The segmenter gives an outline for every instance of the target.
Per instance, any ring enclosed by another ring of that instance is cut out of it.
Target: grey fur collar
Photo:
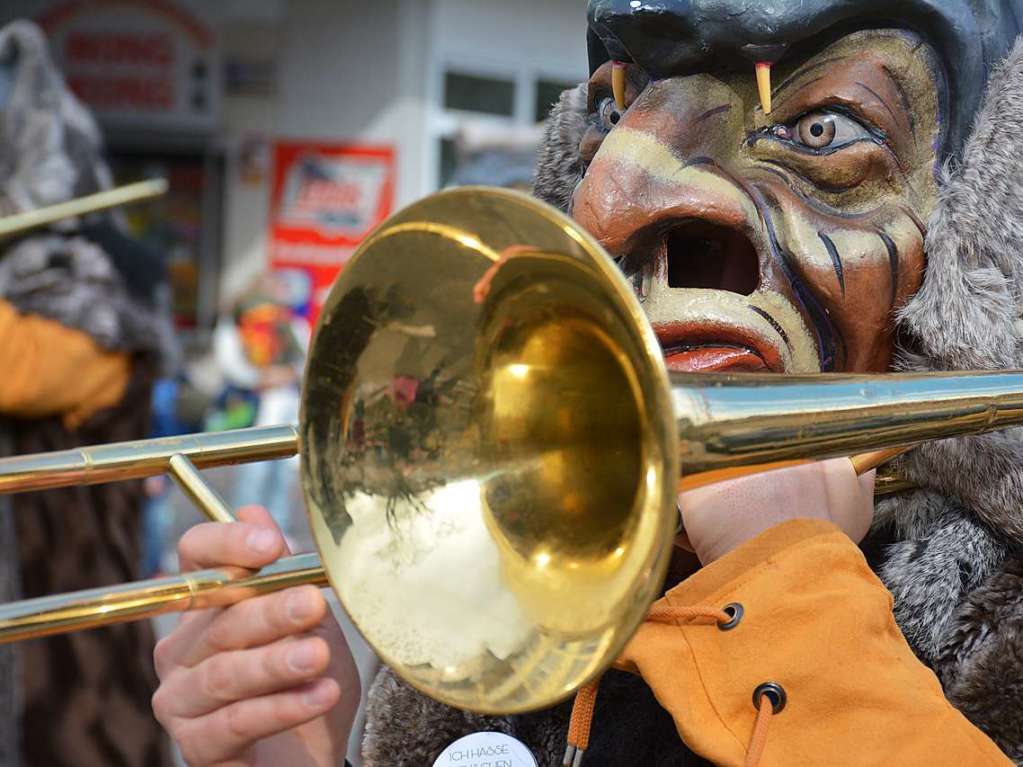
[[[905,338],[900,367],[909,370],[949,370],[1023,368],[1023,342],[1020,319],[1023,314],[1023,45],[1018,43],[1006,61],[994,74],[973,131],[965,146],[961,166],[943,168],[939,205],[930,222],[926,247],[928,266],[922,289],[899,315],[899,326]],[[994,529],[1018,541],[1023,541],[1023,431],[1017,431],[931,443],[917,450],[902,465],[911,479],[956,499]],[[907,531],[913,524],[904,520],[898,523]]]
[[[104,252],[87,239],[56,234],[42,234],[21,240],[6,251],[0,251],[0,297],[10,302],[21,312],[42,315],[89,334],[104,348],[117,351],[162,351],[166,349],[170,330],[156,312],[130,297],[121,278]]]
[[[903,459],[902,469],[924,489],[878,503],[877,527],[895,536],[885,551],[879,572],[894,596],[897,620],[917,653],[937,670],[951,702],[988,733],[1018,763],[1023,765],[1023,659],[1023,434],[1019,431],[931,443]],[[1018,43],[1003,65],[996,70],[959,165],[942,168],[940,201],[930,223],[927,243],[928,265],[923,288],[896,318],[903,344],[898,367],[906,371],[1023,368],[1023,131],[1023,46]],[[424,699],[384,670],[371,691],[366,742],[367,767],[397,764],[429,764],[442,748],[464,733],[488,728],[510,733],[517,725],[514,720],[473,717]],[[577,150],[587,121],[584,85],[563,95],[550,118],[539,160],[535,194],[566,212],[584,169]],[[541,766],[559,764],[564,711],[543,713],[544,746],[535,746]],[[411,740],[417,743],[416,761],[394,762],[392,756]]]
[[[898,316],[904,342],[899,367],[908,370],[993,369],[1023,367],[1020,318],[1023,308],[1023,49],[1019,43],[995,73],[959,166],[943,168],[939,204],[930,222],[927,243],[928,266],[923,288]],[[929,490],[888,500],[878,505],[878,523],[893,526],[897,539],[880,572],[895,597],[896,618],[918,653],[930,663],[959,653],[949,647],[950,636],[962,635],[966,600],[979,597],[1007,562],[1018,557],[1023,536],[1023,431],[1013,431],[928,443],[898,462],[908,477]],[[944,661],[943,682],[955,685],[956,667]],[[1023,755],[1023,735],[1013,748]]]

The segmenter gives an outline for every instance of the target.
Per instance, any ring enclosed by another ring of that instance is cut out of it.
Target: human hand
[[[190,767],[335,767],[342,763],[360,695],[360,681],[349,648],[319,588],[304,586],[240,602],[230,607],[185,614],[173,633],[158,643],[154,655],[160,685],[153,697],[154,713],[179,746]],[[284,538],[266,509],[251,507],[238,511],[239,523],[201,523],[187,532],[178,545],[182,571],[228,566],[258,569],[288,553]]]
[[[707,565],[772,527],[793,519],[822,519],[836,524],[858,544],[868,532],[874,514],[873,497],[875,471],[857,477],[849,459],[842,459],[806,464],[791,468],[747,476],[698,488],[680,495],[679,504],[686,532],[680,543],[696,553],[703,565]]]

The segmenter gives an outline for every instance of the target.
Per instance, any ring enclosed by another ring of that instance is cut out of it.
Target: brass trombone
[[[230,519],[230,511],[201,480],[200,468],[300,453],[308,518],[319,552],[282,560],[261,573],[215,569],[109,589],[30,600],[0,607],[0,640],[10,641],[230,602],[300,583],[329,584],[379,656],[409,682],[439,701],[479,712],[510,713],[545,707],[564,698],[611,663],[638,626],[661,586],[675,530],[679,476],[699,484],[751,466],[761,469],[1023,424],[1023,372],[866,376],[668,375],[655,337],[631,289],[595,241],[568,219],[533,198],[502,190],[460,189],[431,196],[396,215],[373,234],[349,263],[327,300],[304,377],[300,425],[130,443],[0,461],[0,493],[170,473],[212,518]]]

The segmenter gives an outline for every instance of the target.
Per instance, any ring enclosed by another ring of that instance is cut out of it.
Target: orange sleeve
[[[39,417],[63,413],[67,426],[74,428],[103,408],[116,404],[123,396],[130,374],[130,358],[125,354],[105,351],[88,335],[66,327],[55,321],[33,315],[21,315],[7,302],[0,300],[0,413],[22,417]]]
[[[827,522],[802,520],[779,525],[704,569],[668,593],[664,600],[675,607],[743,605],[743,617],[736,627],[724,632],[712,623],[677,625],[645,623],[629,645],[617,665],[642,675],[664,708],[672,714],[681,736],[692,749],[717,765],[742,767],[757,713],[752,700],[755,689],[767,681],[782,685],[788,698],[784,709],[769,720],[767,744],[759,767],[854,764],[911,767],[1012,765],[991,740],[948,703],[935,675],[916,658],[893,619],[891,596],[868,567],[859,549],[839,530]]]

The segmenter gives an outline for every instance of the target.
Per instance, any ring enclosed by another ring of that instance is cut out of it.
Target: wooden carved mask
[[[943,75],[934,50],[914,33],[900,30],[867,30],[844,35],[808,54],[788,53],[774,68],[773,111],[767,116],[761,106],[752,69],[650,78],[641,64],[627,64],[624,105],[612,96],[611,62],[598,66],[588,84],[589,126],[580,148],[587,169],[573,199],[573,215],[609,250],[632,281],[674,369],[697,371],[885,371],[893,362],[895,313],[919,288],[925,267],[926,223],[935,206],[943,129]]]

